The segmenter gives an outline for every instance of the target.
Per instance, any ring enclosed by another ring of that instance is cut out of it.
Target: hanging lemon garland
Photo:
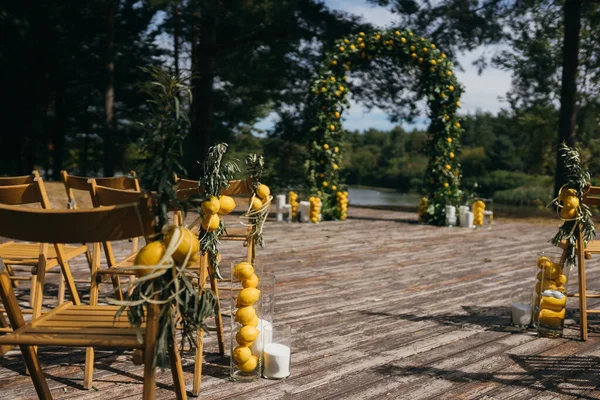
[[[311,157],[308,163],[308,184],[311,194],[320,197],[322,201],[322,216],[324,220],[341,219],[345,214],[337,204],[337,193],[342,190],[339,176],[344,140],[344,131],[341,124],[343,110],[349,108],[347,76],[354,65],[371,62],[374,58],[392,55],[415,67],[418,73],[422,95],[426,98],[431,122],[429,128],[430,139],[426,150],[430,158],[425,177],[427,206],[419,216],[424,223],[440,225],[445,222],[445,205],[450,204],[455,205],[459,202],[460,165],[455,158],[462,129],[457,113],[463,88],[457,81],[453,73],[453,64],[434,44],[423,38],[415,36],[411,31],[388,30],[351,35],[336,42],[334,50],[326,56],[325,63],[318,79],[311,86],[312,102],[316,115],[316,125],[312,128],[309,149]]]
[[[592,215],[588,206],[583,203],[583,199],[589,189],[590,183],[590,173],[582,164],[579,153],[576,148],[571,148],[563,143],[559,150],[561,156],[564,160],[567,182],[560,190],[558,196],[549,205],[555,205],[559,217],[564,221],[557,233],[552,240],[552,244],[556,246],[566,245],[567,254],[566,257],[566,265],[574,266],[576,259],[576,241],[580,230],[582,231],[585,244],[594,239],[595,235],[595,227],[591,217]]]

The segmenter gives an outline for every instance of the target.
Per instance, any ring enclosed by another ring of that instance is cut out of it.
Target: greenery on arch
[[[414,67],[418,81],[418,94],[427,101],[430,123],[428,130],[430,136],[425,150],[430,158],[425,176],[424,189],[425,196],[420,209],[420,220],[425,223],[439,225],[445,223],[445,205],[457,205],[459,201],[460,165],[455,158],[459,145],[459,140],[462,130],[457,113],[463,88],[458,82],[453,72],[453,63],[432,43],[424,38],[415,36],[412,32],[392,29],[348,36],[336,42],[334,50],[326,56],[324,68],[311,88],[311,105],[316,115],[315,124],[310,133],[309,151],[311,155],[308,165],[308,182],[310,193],[322,199],[322,215],[325,220],[346,219],[346,214],[336,201],[337,193],[344,190],[339,173],[343,155],[344,131],[340,119],[344,109],[349,109],[347,75],[357,64],[368,63],[379,57],[392,56],[398,61]]]

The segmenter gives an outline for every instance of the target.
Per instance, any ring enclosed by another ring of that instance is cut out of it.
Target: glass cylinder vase
[[[559,256],[557,253],[541,254],[537,261],[538,272],[536,276],[536,287],[534,297],[534,318],[538,334],[545,337],[562,337],[563,333],[567,299],[568,268],[565,265],[561,255]]]
[[[262,343],[258,344],[256,340],[262,340],[259,336],[260,332],[258,328],[262,312],[261,291],[259,287],[262,275],[262,265],[256,262],[252,265],[245,259],[232,262],[231,267],[231,294],[230,298],[231,308],[231,326],[230,343],[231,347],[230,368],[230,376],[232,380],[239,382],[250,382],[258,380],[261,374],[260,356],[251,348],[259,346],[262,352]]]

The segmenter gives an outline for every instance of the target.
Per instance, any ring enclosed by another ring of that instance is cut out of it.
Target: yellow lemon
[[[269,187],[263,184],[260,184],[256,191],[257,196],[261,198],[262,200],[266,200],[270,195],[270,191]]]
[[[246,325],[251,324],[256,316],[256,310],[251,306],[246,306],[248,307],[243,307],[238,309],[236,313],[235,321],[243,325]]]
[[[255,317],[253,319],[248,325],[255,326],[253,327],[258,327],[259,320],[258,316],[255,315]]]
[[[329,149],[329,145],[328,144],[324,144],[323,147],[324,150],[328,150]]]
[[[256,339],[259,333],[259,331],[257,328],[250,325],[246,325],[241,328],[236,335],[236,339],[237,343],[243,346],[248,346],[252,344]]]
[[[189,230],[185,228],[181,227],[177,227],[170,230],[165,237],[164,242],[168,247],[175,230],[178,229],[181,235],[181,240],[177,248],[172,256],[175,261],[179,263],[184,262],[189,252],[190,256],[194,256],[199,251],[200,245],[197,237]]]
[[[255,196],[252,200],[252,204],[251,208],[256,211],[261,209],[263,207],[263,203],[260,198],[259,198]]]
[[[325,187],[329,186],[327,185],[329,184],[325,181],[321,184]]]
[[[336,145],[336,147],[334,147],[334,151],[336,154],[339,150],[339,149]]]
[[[460,101],[457,101],[456,104],[457,107],[460,107],[461,103],[460,105]]]
[[[579,198],[575,196],[566,196],[562,199],[563,201],[564,208],[575,209],[579,207],[580,201],[579,203]]]
[[[451,166],[447,164],[445,166],[446,171],[447,170],[451,170]]]
[[[259,282],[257,275],[253,273],[251,277],[247,279],[242,280],[242,284],[243,288],[255,288],[258,286]]]
[[[445,182],[443,185],[446,189],[447,188],[449,187],[449,184]]]
[[[571,208],[563,207],[560,212],[560,217],[563,219],[574,219],[577,215],[577,209]]]
[[[311,217],[311,221],[312,223],[316,223],[318,222],[318,218],[316,217]]]
[[[456,128],[460,128],[461,126],[459,122],[456,122],[455,125]]]
[[[538,267],[543,269],[546,265],[551,266],[552,264],[551,260],[547,257],[543,256],[537,260],[537,265]]]
[[[216,215],[208,215],[203,218],[202,223],[202,228],[207,232],[211,232],[215,230],[219,227],[220,223],[220,219],[218,215],[214,214]]]
[[[449,92],[450,91],[454,91],[454,86],[450,85],[448,87]]]
[[[201,203],[201,209],[204,215],[213,215],[219,212],[220,204],[220,202],[218,198],[214,196],[212,196],[207,200]]]
[[[141,265],[156,266],[163,256],[165,251],[165,247],[163,243],[159,241],[155,241],[148,244],[143,247],[136,256],[135,261],[134,260],[135,265]],[[142,269],[141,273],[145,275],[150,273],[153,270],[149,268],[150,269]]]
[[[229,196],[223,195],[219,197],[220,206],[219,213],[224,215],[230,213],[235,209],[236,205],[235,201]]]
[[[331,131],[335,131],[335,127],[332,123],[329,127],[329,128]]]
[[[249,347],[242,346],[238,346],[234,348],[233,355],[234,360],[239,364],[241,364],[245,363],[252,358],[252,353]]]
[[[246,373],[254,371],[257,368],[258,364],[258,359],[256,356],[252,355],[249,360],[242,364],[239,364],[238,367],[241,372],[245,372]]]
[[[448,139],[447,137],[447,141],[449,144],[452,143],[452,138],[449,137]]]
[[[558,287],[559,286],[564,286],[564,285],[567,281],[567,276],[563,274],[559,274],[555,281]]]
[[[336,64],[337,66],[337,61],[336,60],[332,60],[331,63],[331,65],[335,66]]]
[[[577,197],[577,193],[576,190],[572,189],[569,189],[561,191],[559,199],[562,201],[563,201],[567,198],[573,196]]]
[[[339,49],[340,52],[344,52],[345,50],[346,49],[342,46],[340,46]]]
[[[261,291],[255,288],[244,288],[239,293],[237,298],[237,302],[240,307],[253,305],[254,303],[258,301]]]
[[[233,274],[235,278],[241,281],[245,280],[246,279],[250,279],[254,273],[254,269],[252,265],[250,263],[246,262],[241,262],[235,266],[234,269]]]
[[[339,112],[335,112],[335,117],[339,119],[340,117],[340,113]]]
[[[449,156],[452,160],[455,156],[453,152],[450,152],[449,155]]]
[[[332,187],[332,191],[333,189],[334,191],[338,188],[334,185],[332,185],[331,189]]]

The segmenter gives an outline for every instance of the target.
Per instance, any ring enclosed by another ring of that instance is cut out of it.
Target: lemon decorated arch
[[[379,57],[391,56],[412,67],[419,82],[419,91],[428,104],[430,124],[428,129],[429,137],[426,147],[427,154],[430,158],[425,175],[424,190],[425,195],[421,202],[419,217],[422,222],[437,225],[445,223],[445,205],[456,205],[459,199],[460,165],[455,158],[462,130],[457,113],[463,88],[457,81],[453,71],[453,63],[433,43],[408,31],[387,30],[352,35],[337,41],[334,50],[326,56],[325,63],[318,80],[313,83],[311,104],[316,112],[316,122],[310,134],[309,150],[311,154],[308,167],[308,184],[312,195],[321,198],[321,214],[325,220],[346,219],[345,198],[339,172],[342,161],[344,134],[341,119],[343,111],[349,107],[347,76],[356,65],[368,63]]]

